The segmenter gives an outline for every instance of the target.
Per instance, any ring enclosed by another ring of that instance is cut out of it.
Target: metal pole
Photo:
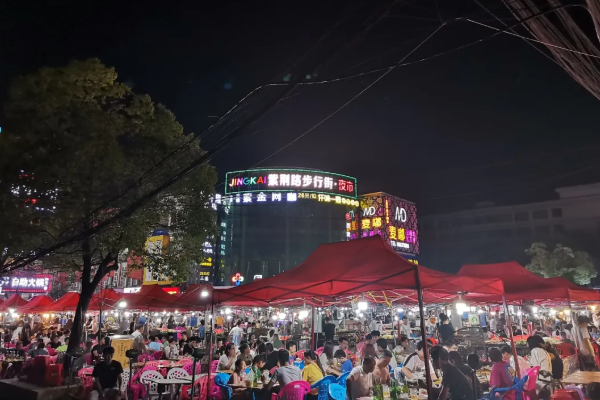
[[[311,350],[315,351],[314,350],[316,349],[315,344],[315,312],[314,305],[311,305],[312,314],[311,315]]]
[[[506,301],[505,296],[503,296],[503,303],[507,320],[510,341],[511,343],[511,347],[514,359],[515,368],[517,376],[520,378],[520,371],[518,359],[518,355],[516,349],[513,336],[512,325],[512,319],[509,312]]]
[[[213,296],[211,293],[211,314],[213,318],[211,318],[210,327],[210,337],[208,349],[209,349],[208,369],[207,374],[207,383],[206,387],[207,389],[206,398],[208,399],[209,397],[211,381],[210,377],[211,373],[211,366],[213,359],[212,360],[213,352],[213,336],[216,341],[216,334],[214,331],[214,326],[212,321],[214,321],[214,306]],[[193,400],[193,389],[192,392],[192,396],[191,400]],[[214,292],[214,287],[213,290]]]
[[[432,383],[431,372],[429,368],[430,364],[429,359],[429,351],[425,327],[426,327],[424,317],[424,308],[423,299],[422,288],[420,280],[419,270],[418,266],[415,266],[415,281],[417,289],[419,308],[421,327],[421,338],[423,342],[423,346],[425,365],[426,379],[427,389],[430,396],[432,392]]]

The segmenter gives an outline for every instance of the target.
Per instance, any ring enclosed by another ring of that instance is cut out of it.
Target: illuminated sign
[[[52,275],[46,274],[34,274],[36,275],[28,276],[2,277],[0,280],[0,290],[3,292],[13,292],[36,293],[46,293],[50,292],[51,288]]]
[[[252,279],[256,280],[259,279],[263,279],[263,276],[261,275],[254,275],[254,278]]]
[[[225,194],[252,193],[261,194],[260,200],[257,196],[256,201],[266,201],[265,194],[271,192],[283,193],[288,192],[299,192],[320,194],[332,196],[339,196],[353,199],[357,199],[357,185],[356,178],[340,174],[307,169],[256,169],[252,170],[238,171],[226,173]],[[248,197],[242,197],[243,202],[251,202]],[[288,198],[287,201],[295,201]]]
[[[380,234],[397,252],[412,254],[419,254],[419,248],[416,205],[403,199],[402,199],[381,192],[362,196],[360,200],[360,217],[353,209],[346,214],[346,238],[350,240]]]
[[[231,278],[231,282],[236,286],[237,286],[241,285],[244,280],[244,277],[239,273],[235,273]]]
[[[147,238],[146,243],[146,251],[151,254],[162,254],[163,250],[167,247],[170,241],[170,235],[159,235]],[[143,285],[158,284],[162,285],[171,284],[172,282],[168,277],[164,275],[160,277],[154,276],[154,275],[149,268],[144,267],[143,281]]]
[[[163,291],[169,294],[180,294],[181,292],[181,290],[179,288],[175,287],[164,287],[160,289],[164,290]]]
[[[359,207],[359,201],[337,195],[335,196],[326,194],[303,192],[298,193],[292,192],[280,193],[282,192],[272,192],[268,193],[260,192],[258,194],[248,193],[237,194],[229,196],[224,196],[223,201],[227,204],[249,204],[258,203],[262,204],[269,203],[294,202],[301,200],[308,199],[315,200],[319,202],[337,204],[346,206]]]
[[[140,292],[141,288],[142,287],[127,287],[123,289],[124,291],[124,293],[136,293]]]

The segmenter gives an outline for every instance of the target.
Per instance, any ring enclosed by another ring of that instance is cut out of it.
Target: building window
[[[554,232],[557,233],[565,233],[566,231],[564,225],[560,224],[556,224],[558,225],[554,225]]]
[[[519,212],[515,212],[514,216],[514,220],[517,222],[528,221],[529,219],[529,212],[527,211],[521,211]]]
[[[532,211],[533,220],[549,219],[548,218],[548,210],[546,209],[542,209],[544,210],[536,210]]]
[[[540,226],[538,226],[534,227],[534,231],[536,236],[546,236],[550,234],[550,226],[544,225]]]
[[[562,208],[553,208],[551,211],[553,219],[554,218],[558,218],[562,217]]]
[[[529,237],[531,234],[531,228],[529,227],[520,227],[516,229],[516,235],[519,237]]]

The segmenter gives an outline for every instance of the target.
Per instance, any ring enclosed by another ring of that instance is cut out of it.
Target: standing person
[[[495,316],[490,316],[489,323],[490,332],[491,332],[496,335],[497,331],[498,322]]]
[[[167,324],[167,329],[172,330],[174,329],[175,325],[175,323],[173,315],[171,314],[168,319]]]
[[[200,341],[204,341],[205,337],[206,329],[205,325],[205,321],[203,318],[200,322],[200,325],[198,329],[198,335],[200,339]]]
[[[445,347],[452,347],[455,343],[454,334],[455,336],[455,330],[447,315],[442,312],[439,316],[440,322],[438,329],[440,336],[440,340],[441,344]]]
[[[230,335],[232,338],[232,342],[238,347],[241,343],[244,332],[242,328],[240,326],[240,322],[238,321],[233,329],[231,329]]]
[[[275,349],[280,349],[283,347],[283,343],[279,338],[278,334],[276,332],[273,336],[272,341],[272,343]]]
[[[137,327],[137,329],[132,334],[133,340],[134,338],[133,348],[137,350],[141,353],[144,353],[146,350],[146,346],[144,342],[143,331],[144,331],[144,327],[145,326],[141,325]]]
[[[378,339],[376,343],[379,356],[381,357],[384,351],[388,351],[388,344],[386,339],[381,338],[379,339]],[[390,367],[394,370],[398,367],[397,362],[394,356],[392,358],[389,363]]]
[[[595,366],[594,355],[594,350],[592,346],[591,341],[590,335],[588,329],[588,325],[589,321],[588,317],[583,315],[579,315],[577,319],[577,326],[572,328],[572,332],[573,340],[581,355],[582,355],[584,366],[585,364],[586,369],[590,369]]]
[[[24,346],[30,345],[31,341],[32,330],[31,326],[28,321],[26,321],[23,326],[23,328],[21,332],[21,340]]]
[[[304,359],[305,367],[302,371],[302,379],[307,382],[312,386],[313,385],[324,377],[325,373],[321,365],[318,357],[313,350],[307,350],[304,355]],[[318,388],[312,389],[308,397],[309,400],[317,400],[318,396]]]
[[[375,359],[367,356],[363,361],[362,365],[355,367],[348,376],[346,385],[347,397],[351,400],[355,400],[362,397],[370,397],[372,394],[372,374],[375,368]]]
[[[449,362],[447,350],[440,346],[434,346],[431,350],[431,357],[435,368],[441,370],[443,375],[441,390],[439,394],[438,400],[444,400],[448,399],[455,400],[475,400],[470,380],[455,366]]]
[[[327,342],[329,341],[333,342],[333,340],[335,335],[336,325],[331,322],[331,318],[329,317],[325,317],[324,322],[323,328],[323,332],[325,337],[325,341]]]
[[[490,387],[494,387],[503,388],[510,387],[513,385],[516,378],[516,373],[509,363],[503,359],[501,351],[497,348],[491,348],[489,351],[489,357],[493,364],[490,376]],[[509,391],[502,395],[508,400],[514,400],[516,396],[515,391]]]
[[[412,332],[409,324],[408,319],[406,315],[405,314],[402,318],[402,322],[400,326],[400,335],[403,335],[407,337],[410,337]]]
[[[534,335],[529,337],[527,340],[527,344],[531,351],[530,359],[529,357],[532,368],[541,367],[536,385],[536,391],[539,397],[543,399],[549,399],[550,395],[549,385],[552,379],[552,363],[549,354],[542,347],[541,342],[543,342],[543,338]]]
[[[113,360],[114,348],[110,347],[105,347],[102,352],[104,360],[95,366],[92,375],[94,378],[94,391],[91,392],[89,399],[94,400],[103,399],[108,391],[113,388],[120,389],[122,386],[122,377],[123,369],[121,364],[117,361]]]

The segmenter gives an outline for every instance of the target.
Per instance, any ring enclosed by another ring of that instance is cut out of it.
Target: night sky
[[[260,165],[313,167],[358,177],[359,192],[384,191],[416,202],[423,214],[469,207],[478,201],[490,200],[502,205],[551,198],[555,187],[600,181],[596,155],[600,142],[596,133],[600,121],[599,102],[552,62],[518,38],[502,35],[476,45],[393,71],[324,124]],[[171,109],[188,132],[200,133],[252,89],[264,83],[280,82],[301,55],[351,2],[283,1],[232,2],[50,1],[12,1],[0,5],[0,89],[3,95],[10,78],[46,66],[62,66],[72,59],[96,57],[119,71],[120,80]],[[396,63],[445,21],[446,25],[406,61],[413,61],[441,53],[492,34],[491,30],[453,19],[463,15],[495,26],[501,25],[475,3],[468,1],[439,1],[402,1],[362,39],[356,42],[326,66],[319,78],[375,69]],[[371,84],[380,75],[376,73],[340,82],[300,88],[213,160],[222,178],[226,171],[249,168],[291,141]],[[496,0],[483,3],[501,18],[509,18],[508,12]]]

